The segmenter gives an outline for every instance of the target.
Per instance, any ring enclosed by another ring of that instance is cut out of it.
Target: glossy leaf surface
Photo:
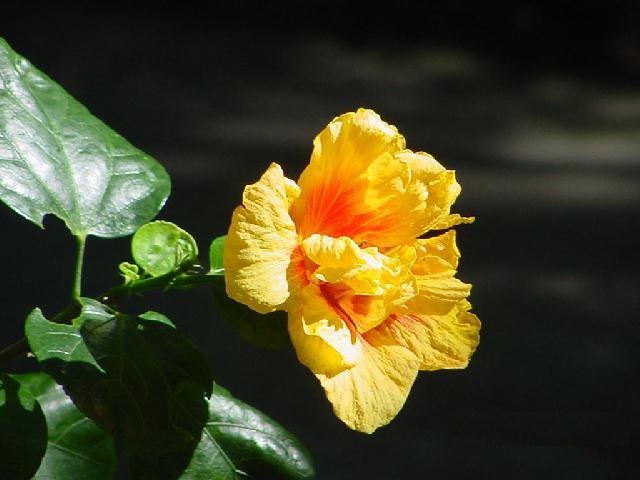
[[[129,456],[134,478],[174,478],[188,463],[191,453],[198,442],[207,417],[206,397],[211,391],[211,376],[205,359],[198,349],[163,316],[151,313],[136,317],[120,314],[93,300],[83,299],[82,312],[72,325],[59,325],[45,319],[37,308],[28,318],[25,331],[31,348],[43,368],[61,384],[79,409],[122,443]]]
[[[67,479],[76,478],[80,479],[107,480],[113,478],[116,466],[116,455],[111,437],[77,409],[71,400],[53,378],[43,373],[34,373],[13,376],[36,397],[44,413],[48,428],[48,442],[45,455],[33,480]]]
[[[305,447],[295,437],[276,422],[261,412],[234,397],[225,389],[215,384],[209,403],[209,417],[204,431],[189,466],[180,478],[184,480],[211,478],[222,480],[232,480],[244,478],[277,479],[308,479],[314,477],[313,463]]]
[[[215,238],[212,242],[210,246],[209,252],[210,266],[210,273],[217,274],[223,274],[224,272],[223,258],[224,246],[226,235]]]
[[[163,205],[170,191],[170,180],[164,168],[153,159],[135,147],[93,115],[60,86],[18,54],[0,37],[0,199],[18,213],[40,226],[44,215],[53,214],[63,220],[72,233],[78,236],[95,235],[103,237],[116,237],[132,233],[141,225],[152,219]]]

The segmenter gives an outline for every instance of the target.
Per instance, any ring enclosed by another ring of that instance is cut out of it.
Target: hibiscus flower
[[[225,245],[224,260],[227,295],[261,313],[282,310],[288,312],[288,331],[299,360],[317,376],[337,416],[352,429],[369,433],[392,420],[402,408],[419,370],[456,369],[465,367],[478,343],[480,323],[467,300],[471,287],[455,277],[459,256],[453,225],[474,221],[449,212],[460,190],[453,171],[447,170],[430,155],[406,149],[404,137],[371,110],[361,109],[337,117],[315,138],[312,158],[297,183],[285,177],[280,166],[273,162],[258,182],[244,189],[242,205],[235,209]]]

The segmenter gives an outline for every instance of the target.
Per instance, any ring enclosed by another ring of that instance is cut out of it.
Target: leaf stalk
[[[78,250],[74,280],[72,295],[72,299],[75,301],[79,300],[81,296],[82,270],[83,268],[84,256],[86,241],[86,235],[81,235],[76,237],[77,240]]]

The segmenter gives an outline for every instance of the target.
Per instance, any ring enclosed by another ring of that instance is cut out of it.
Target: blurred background
[[[266,412],[303,440],[315,457],[319,479],[473,478],[630,478],[630,460],[621,449],[638,441],[640,351],[638,218],[640,207],[640,3],[631,1],[589,2],[515,2],[471,8],[463,1],[363,3],[301,3],[249,2],[210,3],[213,12],[157,9],[150,13],[81,9],[52,13],[34,7],[0,18],[0,35],[118,132],[162,163],[173,178],[173,193],[159,217],[177,223],[195,236],[204,252],[210,240],[226,232],[232,209],[240,202],[243,186],[256,181],[272,160],[281,164],[287,176],[296,179],[309,160],[312,139],[335,115],[361,107],[373,108],[405,135],[409,148],[428,151],[457,174],[463,190],[455,211],[477,217],[476,224],[457,227],[462,256],[459,277],[474,285],[471,300],[483,324],[481,344],[467,370],[421,373],[403,410],[391,424],[368,437],[348,430],[334,417],[315,378],[298,363],[293,352],[263,350],[246,343],[217,317],[207,289],[148,298],[144,303],[170,316],[206,353],[215,378],[240,398]],[[0,207],[3,309],[0,339],[2,346],[20,337],[24,318],[37,304],[50,316],[67,304],[73,271],[76,245],[59,221],[48,217],[42,230]],[[119,282],[117,263],[129,259],[129,240],[89,239],[84,290],[92,296]],[[16,370],[30,369],[29,360],[16,365]]]

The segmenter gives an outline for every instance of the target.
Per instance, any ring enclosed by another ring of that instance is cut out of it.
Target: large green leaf
[[[170,180],[164,168],[149,156],[136,148],[93,115],[56,83],[11,49],[7,42],[0,38],[0,199],[21,215],[41,226],[43,216],[50,213],[64,220],[69,229],[77,236],[95,235],[103,237],[114,237],[129,234],[154,217],[165,202],[170,190]]]
[[[37,470],[47,447],[47,427],[45,418],[41,409],[35,398],[28,390],[9,375],[0,374],[0,478],[16,480],[30,479]]]
[[[290,433],[277,423],[264,414],[234,397],[225,389],[215,384],[209,403],[209,418],[191,462],[180,479],[191,480],[210,478],[221,480],[232,480],[250,477],[262,479],[308,479],[314,477],[314,470],[311,458],[305,447]]]
[[[229,298],[225,288],[225,280],[223,276],[214,277],[212,284],[214,299],[220,317],[246,340],[255,345],[268,348],[281,348],[291,345],[287,329],[287,312],[278,311],[267,314],[259,314],[248,307]]]
[[[79,479],[106,480],[113,478],[116,466],[116,455],[111,437],[77,409],[61,387],[48,375],[41,373],[34,373],[13,376],[36,397],[45,415],[48,428],[48,443],[45,455],[33,480],[70,479],[75,478]]]
[[[206,360],[199,350],[164,317],[158,314],[150,313],[137,317],[120,314],[93,300],[82,299],[82,312],[72,325],[60,325],[46,320],[38,309],[34,310],[27,319],[25,331],[31,348],[43,368],[61,384],[79,409],[103,428],[113,434],[129,454],[134,478],[174,478],[184,469],[199,439],[207,417],[206,397],[210,394],[212,381]]]

